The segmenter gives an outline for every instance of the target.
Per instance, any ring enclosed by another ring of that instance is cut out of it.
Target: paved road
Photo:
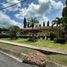
[[[34,67],[29,65],[22,63],[21,63],[5,55],[1,53],[0,54],[0,67]]]

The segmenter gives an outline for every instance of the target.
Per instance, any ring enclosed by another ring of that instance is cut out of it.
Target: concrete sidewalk
[[[28,48],[32,49],[37,50],[44,53],[53,53],[58,54],[67,55],[67,52],[64,52],[58,51],[54,49],[43,47],[38,47],[30,45],[25,44],[21,44],[13,42],[6,41],[2,40],[0,40],[0,43],[8,44],[9,46],[9,44],[22,47]]]

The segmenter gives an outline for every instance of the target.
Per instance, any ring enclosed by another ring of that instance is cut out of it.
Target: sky
[[[47,20],[48,22],[49,20],[51,25],[51,21],[55,19],[57,17],[62,17],[62,12],[63,8],[65,5],[65,0],[23,0],[25,1],[21,0],[0,0],[0,28],[7,28],[13,25],[17,25],[21,28],[23,28],[23,21],[24,17],[28,19],[33,18],[37,18],[39,20],[39,24],[41,24],[42,25],[44,21],[47,25]],[[6,9],[2,9],[4,8],[11,5],[16,4],[14,3],[19,3],[15,5]]]

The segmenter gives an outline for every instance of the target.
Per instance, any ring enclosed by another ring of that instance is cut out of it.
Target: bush
[[[65,38],[65,39],[67,43],[67,35]]]
[[[50,32],[50,40],[54,40],[55,36],[54,32]]]
[[[35,42],[37,41],[37,38],[33,37],[32,37],[28,39],[28,41]]]
[[[55,42],[58,43],[64,44],[65,43],[65,39],[63,38],[57,38],[56,37]]]

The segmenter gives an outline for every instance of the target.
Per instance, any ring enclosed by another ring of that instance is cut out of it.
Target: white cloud
[[[42,17],[38,19],[40,24],[43,26],[43,22],[45,22],[46,26],[49,19],[47,18],[49,17],[43,16]]]
[[[40,4],[49,2],[49,0],[39,0],[39,2]]]
[[[55,2],[57,1],[51,0],[38,0],[38,3],[40,4],[37,4],[31,3],[28,7],[27,9],[26,7],[19,10],[21,11],[17,14],[16,15],[17,18],[23,19],[23,17],[29,18],[30,17],[37,17],[47,13],[47,11],[48,13],[51,8],[53,9],[60,10],[63,8],[63,5],[61,1]]]
[[[6,9],[10,10],[8,11],[15,11],[19,9],[20,6],[21,8],[21,5],[20,0],[7,0],[7,3],[3,3],[4,8],[5,7],[15,4],[17,5],[15,5]],[[18,4],[16,4],[17,2]]]
[[[14,20],[12,20],[9,16],[2,12],[0,12],[0,27],[4,27],[7,28],[13,25],[16,25],[21,26],[19,23]]]
[[[36,5],[32,3],[31,3],[28,8],[21,9],[19,14],[16,15],[16,17],[20,17],[21,20],[24,16],[25,17],[27,18],[36,16],[36,17],[40,15],[37,13],[40,6],[41,5]],[[35,7],[36,7],[36,8],[35,9]],[[32,11],[32,9],[33,9],[33,10]]]
[[[54,9],[63,9],[63,3],[60,1],[56,2],[53,0],[51,0],[51,4]]]

